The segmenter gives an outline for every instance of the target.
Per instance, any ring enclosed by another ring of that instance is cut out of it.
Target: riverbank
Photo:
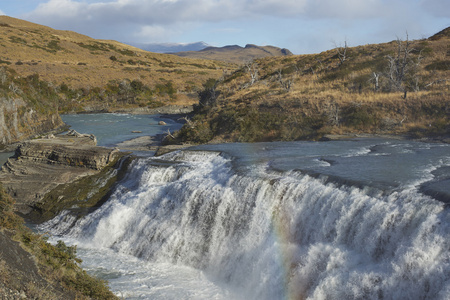
[[[120,113],[124,114],[145,115],[154,115],[158,114],[165,115],[184,115],[189,114],[193,112],[193,105],[165,105],[167,106],[156,107],[158,108],[141,107],[119,108],[108,109],[94,110],[96,109],[90,110],[86,110],[79,112],[66,112],[63,114],[85,114],[108,113]]]
[[[113,148],[97,147],[94,135],[83,135],[72,131],[65,135],[55,136],[51,135],[46,138],[33,140],[22,143],[16,150],[14,156],[8,159],[0,171],[0,180],[7,192],[16,201],[15,210],[19,213],[26,216],[37,210],[42,213],[48,210],[40,204],[45,203],[47,195],[59,186],[71,184],[84,177],[93,176],[102,172],[107,168],[113,166],[124,154]],[[58,198],[56,203],[61,202],[62,198]],[[93,187],[84,187],[85,190]]]

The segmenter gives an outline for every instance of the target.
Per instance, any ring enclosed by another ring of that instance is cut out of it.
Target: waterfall
[[[442,203],[420,193],[413,187],[382,193],[334,183],[296,171],[275,171],[262,164],[257,164],[248,172],[237,171],[231,158],[217,152],[195,151],[182,151],[167,154],[161,158],[144,158],[134,161],[130,172],[106,203],[94,212],[78,220],[67,212],[40,227],[57,235],[74,237],[92,247],[113,249],[118,252],[132,255],[142,260],[188,266],[201,270],[212,280],[226,283],[245,299],[450,299],[450,241],[449,212]]]

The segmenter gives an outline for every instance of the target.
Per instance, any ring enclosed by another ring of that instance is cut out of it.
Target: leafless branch
[[[194,128],[194,123],[186,116],[179,119],[180,120],[185,120],[186,124],[189,124],[187,125],[191,128]]]
[[[259,78],[259,73],[258,75],[259,70],[258,65],[257,63],[253,61],[250,61],[245,64],[245,66],[251,78],[251,82],[250,85],[253,85]]]
[[[278,70],[278,80],[283,88],[284,88],[288,93],[291,88],[292,84],[292,82],[291,80],[287,80],[283,79],[282,70],[280,70],[282,69]]]
[[[338,48],[336,45],[337,53],[338,51],[339,66],[343,64],[347,59],[347,51],[348,47],[346,39],[344,42],[344,46],[343,47],[339,46]]]
[[[173,139],[175,139],[175,137],[171,134],[170,129],[167,129],[167,135],[165,136],[168,136],[172,138]]]

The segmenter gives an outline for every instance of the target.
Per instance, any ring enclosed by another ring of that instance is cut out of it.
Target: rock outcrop
[[[89,135],[83,135],[73,134],[67,135],[27,141],[19,145],[14,156],[7,161],[0,172],[0,179],[5,189],[16,201],[16,210],[20,213],[26,215],[32,211],[35,204],[40,202],[48,192],[63,184],[71,183],[80,178],[91,175],[95,175],[108,165],[116,161],[120,154],[119,150],[96,146],[95,138]]]
[[[30,138],[56,129],[64,125],[60,117],[56,111],[50,111],[50,110],[42,112],[37,111],[25,101],[19,97],[15,98],[10,98],[0,97],[0,146],[4,147],[10,144],[16,143]]]

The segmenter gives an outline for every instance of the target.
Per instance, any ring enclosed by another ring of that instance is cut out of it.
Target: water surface
[[[41,230],[53,233],[53,238],[77,245],[85,268],[91,273],[108,280],[112,290],[125,299],[366,299],[450,299],[450,211],[445,201],[450,193],[450,145],[383,139],[357,139],[345,141],[204,145],[155,157],[142,157],[131,163],[128,173],[103,206],[79,220],[69,210],[40,226]]]
[[[121,142],[142,136],[154,136],[166,133],[168,129],[172,132],[181,128],[182,124],[162,115],[142,115],[120,114],[113,113],[109,114],[70,114],[61,116],[62,120],[73,129],[80,133],[95,134],[99,146],[104,146],[111,147],[115,146]],[[158,125],[159,121],[163,121],[168,125]]]

